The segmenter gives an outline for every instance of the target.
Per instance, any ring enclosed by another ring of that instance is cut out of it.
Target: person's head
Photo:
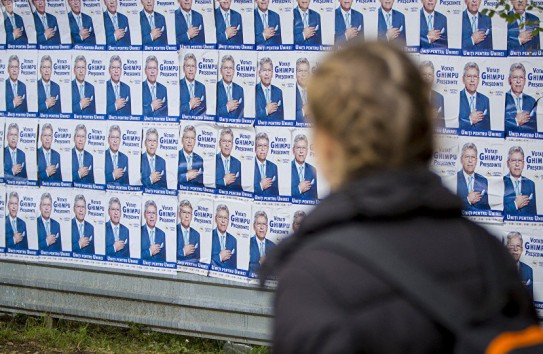
[[[17,81],[19,73],[20,63],[19,59],[17,55],[11,55],[9,58],[8,62],[8,66],[9,76],[12,81]]]
[[[183,150],[188,154],[192,154],[195,145],[196,137],[196,130],[193,125],[188,125],[183,129],[182,142],[183,146]]]
[[[109,71],[112,82],[116,84],[120,81],[120,78],[122,74],[122,62],[120,56],[116,55],[114,55],[110,58],[109,67]]]
[[[218,231],[222,234],[226,232],[228,226],[229,218],[229,211],[228,207],[224,204],[219,204],[216,208],[215,219],[215,223],[216,221]]]
[[[293,217],[292,228],[294,232],[297,232],[303,220],[306,216],[306,213],[302,210],[298,210],[294,213]]]
[[[430,87],[433,85],[435,74],[435,70],[432,61],[428,61],[423,61],[419,66],[420,71],[423,79]]]
[[[231,5],[231,1],[233,0],[219,0],[219,4],[221,9],[226,12],[229,11]]]
[[[223,128],[220,133],[220,137],[219,142],[221,153],[224,157],[229,157],[231,153],[233,146],[233,139],[234,135],[231,129],[229,128]]]
[[[189,12],[191,10],[192,4],[192,0],[178,0],[178,2],[181,8],[182,9],[187,12]]]
[[[258,160],[262,163],[266,160],[269,148],[269,139],[268,135],[264,132],[261,132],[256,135],[255,140],[255,153]]]
[[[515,262],[519,262],[523,251],[523,241],[522,236],[519,232],[513,231],[514,232],[509,232],[506,237],[506,246],[515,261]]]
[[[145,11],[146,12],[150,14],[153,12],[154,8],[154,0],[141,0],[141,2]]]
[[[525,156],[522,147],[518,146],[514,146],[509,149],[507,162],[507,166],[510,172],[510,175],[516,178],[520,178],[522,174],[524,166],[524,160]]]
[[[467,7],[467,10],[473,15],[477,14],[478,11],[481,3],[481,0],[464,0]]]
[[[47,0],[32,0],[32,2],[38,13],[42,15],[45,13],[46,1]]]
[[[298,85],[304,88],[306,87],[310,72],[310,64],[307,58],[303,57],[296,60],[296,77]]]
[[[461,152],[461,162],[464,172],[469,175],[473,174],[477,165],[478,157],[477,159],[478,151],[476,145],[473,143],[467,143],[463,145]]]
[[[224,55],[221,61],[221,65],[220,70],[223,81],[227,84],[231,83],[233,79],[235,71],[235,63],[234,58],[230,55]]]
[[[181,224],[185,229],[189,229],[192,220],[192,216],[193,208],[189,200],[182,200],[179,204],[179,209],[178,216]]]
[[[43,81],[47,82],[51,79],[52,65],[52,60],[50,56],[49,55],[45,55],[41,58],[40,65],[40,71],[41,77]]]
[[[2,0],[2,4],[3,4],[6,10],[10,15],[13,14],[13,8],[14,10],[13,1],[15,0]]]
[[[40,211],[42,218],[46,219],[46,220],[50,218],[51,214],[52,206],[52,198],[50,194],[51,193],[46,192],[41,195],[40,202]]]
[[[8,145],[11,149],[15,149],[17,148],[19,133],[19,128],[17,123],[10,123],[7,130]]]
[[[475,94],[478,86],[479,80],[479,75],[480,71],[477,63],[473,62],[469,62],[464,65],[463,75],[462,79],[465,86],[466,91],[471,95]]]
[[[384,10],[387,12],[391,11],[392,8],[394,3],[394,0],[380,0],[381,6],[383,9]]]
[[[351,9],[352,5],[352,0],[338,0],[341,8],[345,11],[347,12]]]
[[[144,217],[146,221],[147,226],[153,229],[156,225],[157,217],[157,207],[156,203],[152,200],[147,200],[144,207]]]
[[[42,145],[42,147],[46,150],[52,149],[51,148],[53,136],[53,128],[51,124],[49,123],[45,123],[42,128],[40,138]]]
[[[81,11],[81,0],[68,0],[68,3],[71,9],[74,14],[79,15]]]
[[[114,14],[116,13],[117,5],[117,0],[104,0],[104,3],[109,13]]]
[[[518,96],[518,95],[522,94],[526,81],[526,69],[522,63],[515,63],[511,65],[509,73],[508,81],[510,85],[511,90],[514,94]]]
[[[194,81],[197,69],[197,60],[194,54],[192,53],[188,53],[184,56],[183,65],[183,71],[186,79],[190,82]]]
[[[307,137],[303,134],[299,134],[295,136],[293,144],[293,152],[295,159],[299,164],[303,164],[305,161],[307,156],[309,145],[309,143]]]
[[[153,55],[149,55],[146,60],[145,67],[145,71],[147,79],[147,81],[151,84],[155,84],[157,78],[158,72],[158,59]]]
[[[527,0],[511,0],[511,4],[515,13],[521,15],[525,12],[527,4]]]
[[[82,152],[84,150],[86,142],[87,130],[85,125],[83,124],[77,124],[77,125],[74,132],[74,139],[75,147],[78,151]]]
[[[259,10],[263,12],[266,12],[268,10],[269,4],[269,0],[255,0],[256,3]]]
[[[422,78],[417,67],[402,50],[379,42],[358,43],[330,55],[313,74],[307,89],[309,109],[313,127],[313,138],[312,143],[317,161],[322,173],[334,189],[344,182],[355,179],[361,175],[389,170],[411,169],[417,167],[425,167],[432,155],[433,145],[432,110],[428,98],[429,88]],[[304,156],[294,146],[296,155]],[[307,143],[305,149],[307,155]]]
[[[114,124],[116,125],[112,125],[109,129],[108,140],[110,150],[114,153],[118,152],[121,140],[121,130],[119,126],[119,125]]]
[[[273,75],[273,64],[272,60],[268,57],[264,57],[260,59],[259,63],[259,67],[258,74],[263,85],[267,87],[271,84],[271,82]]]
[[[421,0],[424,9],[427,13],[431,13],[434,11],[436,4],[437,1],[435,0]]]
[[[74,211],[75,217],[79,222],[83,222],[85,218],[86,214],[86,200],[84,196],[85,195],[79,194],[75,196],[73,209]]]
[[[261,241],[263,241],[266,237],[267,232],[268,228],[268,217],[265,211],[257,211],[254,216],[254,221],[253,226],[255,233],[256,237]]]
[[[81,83],[83,83],[85,79],[87,71],[87,67],[86,66],[87,64],[85,56],[81,55],[77,55],[74,61],[74,73],[77,81]]]
[[[109,201],[108,209],[108,213],[110,220],[114,225],[118,225],[121,217],[121,204],[120,200],[116,197],[112,197]]]
[[[12,218],[16,218],[18,213],[19,205],[19,197],[17,192],[13,191],[9,193],[8,202],[8,206],[9,214]]]
[[[310,0],[297,0],[298,6],[304,12],[308,10],[310,4]]]
[[[154,128],[149,128],[146,133],[144,144],[145,142],[146,151],[148,155],[153,156],[157,153],[156,152],[158,145],[158,135],[159,137],[158,131]]]

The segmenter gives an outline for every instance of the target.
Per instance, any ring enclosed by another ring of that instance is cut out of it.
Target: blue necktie
[[[433,20],[433,15],[429,15],[428,24],[427,23],[428,29],[429,30],[433,30],[433,23],[432,18]]]
[[[50,229],[50,225],[49,221],[46,221],[45,224],[46,231],[46,235],[50,235],[51,234]]]
[[[270,88],[266,88],[265,90],[266,94],[266,103],[270,103],[271,101],[271,92],[270,94],[271,89]]]
[[[115,31],[116,30],[119,28],[118,23],[117,15],[115,15],[113,16],[112,17]]]
[[[78,28],[81,29],[82,27],[81,17],[80,15],[76,17],[77,21]]]
[[[155,232],[156,231],[152,230],[150,232],[150,244],[153,245],[155,244]]]
[[[17,83],[13,83],[12,86],[13,94],[15,97],[18,96],[17,91]]]
[[[117,158],[117,154],[114,154],[113,157],[113,162],[115,170],[117,168],[118,168]]]
[[[225,237],[223,234],[221,237],[221,250],[225,250],[226,248],[225,241]]]
[[[156,94],[155,89],[156,91],[155,85],[151,86],[152,101],[153,100],[157,99],[156,98]]]
[[[469,183],[468,184],[468,192],[473,192],[473,176],[469,176],[468,179]]]
[[[347,13],[345,16],[345,25],[347,29],[351,27],[350,17],[350,13]]]
[[[230,27],[231,26],[230,21],[229,15],[230,15],[228,11],[225,15],[225,17],[226,27]]]
[[[150,165],[151,169],[151,172],[155,172],[155,158],[154,156],[150,158],[151,162],[150,160],[151,167]]]
[[[194,83],[191,83],[190,86],[190,98],[194,98],[195,94],[194,96]]]
[[[17,229],[17,224],[16,220],[12,220],[12,229],[14,234],[18,232]]]
[[[259,252],[260,250],[260,257],[266,256],[265,255],[264,243],[260,243]]]
[[[42,16],[42,21],[44,28],[44,29],[48,29],[47,20],[45,15]]]
[[[474,16],[472,18],[472,33],[476,32],[477,30],[477,18],[478,17]]]
[[[82,167],[84,162],[83,159],[83,153],[78,153],[78,159],[79,167]]]
[[[114,235],[115,241],[119,241],[119,226],[115,226],[114,229]]]
[[[50,96],[50,84],[48,83],[46,84],[45,85],[46,97],[49,98]]]
[[[263,27],[266,28],[268,27],[267,15],[266,13],[262,15],[263,17]]]
[[[515,183],[515,192],[517,196],[521,194],[520,185],[520,180],[516,180]]]
[[[260,165],[261,178],[266,178],[265,164],[263,163],[261,164]]]
[[[50,154],[50,152],[46,152],[46,162],[47,166],[51,165]]]
[[[232,100],[231,86],[228,86],[227,89],[227,97],[228,101]]]
[[[224,163],[225,173],[230,173],[229,164],[229,159],[225,159],[224,161],[225,161]]]
[[[16,152],[12,152],[11,155],[12,161],[12,165],[18,164],[17,163],[17,157]]]
[[[190,14],[186,14],[187,27],[192,27],[191,18],[191,14],[189,13]]]
[[[299,169],[299,178],[300,182],[304,181],[305,180],[304,177],[304,166],[300,166]]]
[[[79,224],[79,234],[80,238],[84,236],[83,233],[84,232],[83,229],[83,224]]]
[[[476,108],[474,102],[475,97],[474,96],[470,96],[470,112],[474,112]]]
[[[517,102],[517,113],[522,111],[521,100],[520,96],[519,98],[518,96],[516,100]]]
[[[305,13],[304,12],[303,17],[304,28],[309,27],[308,22],[308,15],[309,14]]]
[[[80,98],[84,98],[85,97],[84,94],[84,86],[82,83],[80,86]]]
[[[188,245],[189,243],[189,238],[188,231],[186,230],[183,231],[184,245]]]
[[[387,25],[387,29],[391,29],[392,27],[391,16],[390,12],[389,14],[386,14],[387,20],[386,19]]]
[[[118,99],[119,97],[119,84],[116,84],[115,87],[115,98]]]
[[[150,20],[150,25],[151,29],[154,29],[155,28],[154,17],[155,16],[151,15],[148,17],[150,18],[149,22]]]
[[[187,170],[192,170],[192,155],[189,155],[187,159]]]

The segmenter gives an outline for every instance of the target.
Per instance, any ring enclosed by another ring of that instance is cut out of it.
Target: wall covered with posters
[[[480,14],[481,9],[496,6],[494,1],[462,0],[336,0],[171,0],[2,0],[0,35],[0,166],[0,231],[0,256],[28,261],[46,260],[163,273],[183,271],[253,283],[265,254],[295,230],[305,215],[328,193],[328,186],[315,170],[311,130],[305,119],[306,82],[327,50],[348,40],[375,39],[403,44],[435,89],[429,98],[435,108],[437,148],[430,165],[448,187],[462,198],[466,216],[484,225],[503,240],[519,263],[520,272],[543,317],[543,110],[536,105],[543,92],[542,38],[531,34],[543,12],[525,13],[525,2],[515,0],[513,9],[523,16],[512,24]]]

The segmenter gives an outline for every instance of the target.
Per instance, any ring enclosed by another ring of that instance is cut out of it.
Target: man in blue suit
[[[155,55],[151,55],[146,58],[145,69],[146,79],[142,84],[143,115],[148,116],[168,116],[168,100],[166,87],[157,81],[158,71],[158,60]]]
[[[307,58],[303,57],[296,60],[296,78],[297,82],[296,89],[296,122],[302,123],[306,123],[306,118],[307,110],[306,106],[307,102],[307,95],[306,91],[308,79],[311,71],[310,64]]]
[[[512,215],[537,215],[536,204],[536,196],[535,183],[526,177],[522,176],[525,160],[524,150],[519,146],[514,146],[509,149],[507,164],[510,173],[503,177],[504,185],[504,213]]]
[[[519,232],[513,231],[507,234],[506,239],[506,246],[513,258],[516,263],[522,282],[526,287],[532,298],[533,298],[533,271],[531,267],[524,263],[520,261],[523,251],[523,241],[522,236]]]
[[[9,213],[5,220],[5,227],[6,247],[8,248],[20,250],[28,249],[28,237],[26,228],[26,224],[22,219],[17,216],[19,207],[19,196],[17,192],[13,191],[9,193],[8,202],[8,209]]]
[[[217,84],[217,113],[219,117],[234,118],[242,118],[244,115],[244,91],[241,86],[233,82],[233,79],[235,71],[235,63],[234,58],[228,54],[222,57],[220,70],[222,78]]]
[[[4,152],[4,175],[7,180],[27,180],[26,159],[25,153],[17,147],[19,135],[19,128],[17,123],[10,123],[7,129],[7,134],[8,146],[5,147]]]
[[[322,45],[322,30],[320,14],[313,10],[309,9],[310,0],[297,0],[298,6],[293,9],[294,25],[293,29],[294,31],[294,44],[299,45]]]
[[[459,92],[459,128],[469,130],[490,130],[490,106],[488,97],[477,91],[480,71],[478,65],[474,62],[469,62],[465,65],[462,79],[465,86],[465,88]]]
[[[35,29],[36,30],[37,42],[38,45],[61,45],[60,34],[56,17],[52,14],[46,13],[45,9],[46,5],[46,0],[31,0],[36,10],[33,13]]]
[[[158,131],[154,128],[149,128],[146,133],[145,142],[146,152],[142,154],[141,163],[141,177],[142,183],[145,187],[153,189],[167,189],[167,179],[166,164],[165,159],[156,154],[158,146],[158,140],[159,136]]]
[[[179,210],[178,215],[180,222],[177,226],[177,261],[196,262],[200,261],[200,234],[191,226],[193,208],[189,200],[182,200],[179,204]]]
[[[154,11],[155,0],[141,0],[143,8],[140,12],[140,20],[142,43],[145,46],[166,46],[168,43],[166,22],[163,15]]]
[[[433,108],[434,116],[435,120],[434,123],[436,127],[445,127],[444,112],[444,98],[441,94],[434,90],[431,90],[429,100]],[[434,64],[430,61],[423,61],[419,66],[423,80],[427,83],[429,87],[432,87],[434,83],[435,73]]]
[[[72,110],[73,114],[92,115],[96,113],[95,96],[95,91],[94,86],[90,83],[85,81],[87,70],[87,64],[86,59],[83,55],[79,55],[75,58],[74,65],[74,70],[75,78],[72,82],[71,86],[72,90]]]
[[[256,114],[256,119],[275,120],[284,120],[283,99],[282,90],[276,86],[271,84],[273,73],[273,61],[268,57],[260,58],[259,65],[259,69],[258,74],[260,78],[260,83],[257,84],[255,88]]]
[[[241,183],[242,179],[242,175],[241,162],[233,156],[231,154],[233,146],[233,140],[234,134],[230,128],[223,128],[220,133],[220,138],[219,143],[221,151],[216,156],[216,187],[225,190],[242,191],[242,187]]]
[[[477,148],[475,144],[471,143],[467,143],[462,146],[461,156],[462,170],[458,171],[457,176],[457,195],[461,198],[463,205],[463,209],[466,211],[472,211],[491,210],[488,201],[488,182],[486,178],[479,174],[474,172],[477,165]]]
[[[254,191],[255,195],[264,196],[276,196],[279,194],[278,187],[278,181],[279,177],[277,169],[277,165],[267,159],[267,155],[269,150],[269,137],[265,132],[261,132],[256,135],[255,142],[255,161],[254,184]]]
[[[71,225],[71,231],[72,251],[83,254],[91,255],[95,253],[94,240],[94,228],[92,224],[85,220],[87,210],[86,207],[86,199],[81,193],[75,196],[73,209],[75,216],[72,220]]]
[[[145,260],[162,262],[166,262],[166,237],[164,231],[156,226],[157,216],[157,204],[152,200],[147,200],[144,207],[144,213],[145,223],[141,228],[141,258]]]
[[[528,95],[523,92],[526,82],[526,69],[522,63],[515,63],[511,65],[508,79],[511,89],[506,93],[505,108],[505,132],[537,132],[537,125],[536,112],[537,108],[536,101],[532,96]]]
[[[435,12],[436,0],[422,0],[423,7],[420,11],[420,47],[425,49],[440,48],[448,48],[447,18],[442,14],[436,11]]]
[[[96,30],[93,24],[92,18],[88,15],[81,12],[81,0],[68,0],[68,3],[72,11],[68,13],[68,17],[70,28],[72,42],[73,44],[92,45],[96,44],[95,30]]]
[[[196,140],[196,131],[193,125],[188,125],[183,129],[182,142],[183,148],[179,151],[178,166],[178,184],[186,186],[198,186],[203,187],[203,181],[204,169],[203,160],[201,156],[194,152],[194,148]]]
[[[215,12],[216,34],[217,44],[224,45],[236,45],[243,44],[243,27],[241,15],[236,11],[231,9],[231,0],[219,0],[219,7],[216,8]]]
[[[38,112],[43,113],[60,113],[62,109],[61,104],[61,94],[59,85],[51,80],[52,64],[52,60],[49,55],[45,55],[41,58],[40,67],[41,78],[38,82],[37,89],[38,87]]]
[[[234,236],[227,232],[227,228],[229,223],[229,208],[224,204],[219,204],[216,208],[215,220],[217,227],[212,232],[212,247],[211,264],[218,267],[233,269],[237,269],[237,241]]]
[[[378,39],[402,45],[406,45],[406,26],[404,13],[392,9],[395,0],[380,0],[381,6],[378,10]]]
[[[255,40],[256,44],[265,46],[272,45],[278,45],[282,44],[280,17],[276,12],[269,10],[269,0],[256,0],[257,7],[254,12]]]
[[[467,50],[493,50],[492,31],[492,26],[491,19],[487,16],[480,13],[479,8],[482,0],[464,0],[467,7],[462,16],[462,49]]]
[[[55,220],[51,218],[52,204],[52,197],[48,192],[42,194],[40,201],[40,210],[41,214],[37,219],[38,244],[41,251],[62,251],[62,248],[60,224]]]
[[[303,134],[299,134],[294,138],[293,151],[295,159],[292,162],[292,166],[291,171],[292,175],[291,180],[291,193],[292,197],[308,200],[309,199],[313,200],[318,199],[318,190],[317,175],[315,167],[305,162],[308,153],[309,143],[307,137]]]
[[[40,184],[44,182],[62,182],[61,163],[61,158],[59,153],[55,150],[51,148],[53,137],[53,126],[49,123],[45,123],[42,128],[40,138],[42,146],[38,150],[37,156],[38,164],[38,177]]]
[[[129,229],[120,223],[121,215],[121,201],[116,197],[112,197],[109,201],[108,213],[109,219],[105,226],[106,234],[106,256],[115,257],[130,258],[130,250]]]
[[[117,0],[103,0],[107,9],[103,14],[106,39],[106,44],[110,46],[131,46],[130,29],[128,19],[125,15],[117,12]]]
[[[352,0],[339,0],[339,6],[335,11],[335,44],[339,44],[355,38],[364,39],[364,24],[363,15],[357,11],[352,9]]]
[[[117,55],[113,55],[110,59],[109,67],[110,79],[106,83],[106,90],[107,102],[106,111],[108,115],[131,115],[130,87],[125,83],[120,81],[122,73],[122,63],[121,58]]]
[[[195,79],[197,68],[197,61],[195,55],[192,53],[187,53],[184,58],[183,65],[184,78],[180,82],[180,112],[182,115],[199,116],[206,114],[206,92],[204,84],[196,80]]]
[[[95,168],[93,162],[93,155],[89,152],[84,150],[87,138],[87,130],[85,124],[79,124],[75,127],[74,136],[74,141],[75,145],[72,151],[72,182],[79,183],[92,184],[95,182],[94,175]]]
[[[105,179],[107,184],[122,185],[129,185],[129,172],[128,157],[123,153],[119,151],[119,149],[121,138],[121,131],[119,125],[112,125],[109,130],[108,140],[109,146],[105,153]]]
[[[253,227],[256,235],[250,238],[250,250],[249,273],[251,277],[258,275],[262,263],[265,259],[266,255],[276,247],[275,243],[265,238],[268,230],[268,215],[263,211],[258,211],[255,213]]]
[[[18,79],[20,64],[19,59],[17,55],[12,55],[9,57],[8,64],[9,80],[5,80],[5,89],[6,111],[12,113],[24,113],[28,112],[27,104],[26,85]]]
[[[202,15],[196,11],[192,10],[192,0],[178,0],[180,8],[175,11],[176,44],[179,46],[182,45],[202,45],[206,43],[205,36],[204,24]]]
[[[4,26],[6,33],[6,41],[8,45],[24,45],[28,44],[28,38],[25,29],[24,23],[22,17],[14,12],[13,0],[1,0],[4,6],[6,11],[4,17]]]
[[[539,28],[540,23],[538,17],[532,14],[526,12],[527,0],[510,0],[514,10],[509,12],[508,16],[518,15],[520,18],[508,24],[507,47],[509,51],[526,51],[528,52],[540,50],[540,42],[539,31],[534,36],[533,31],[534,28]]]

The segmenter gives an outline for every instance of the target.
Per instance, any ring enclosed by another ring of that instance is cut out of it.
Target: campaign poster
[[[56,119],[39,119],[39,134],[37,154],[38,170],[38,179],[40,186],[65,187],[72,187],[72,152],[74,137],[74,132],[72,122]]]
[[[498,1],[489,0],[484,2],[480,1],[466,2],[462,3],[462,26],[461,30],[462,38],[461,47],[463,56],[482,56],[505,57],[507,54],[507,25],[506,21],[498,16],[490,17],[481,13],[483,9],[494,10],[498,5]]]
[[[142,130],[141,123],[125,121],[109,121],[108,133],[107,137],[108,145],[104,154],[104,172],[107,189],[130,191],[141,191],[141,160]]]
[[[338,1],[335,5],[334,15],[335,19],[334,40],[334,44],[340,47],[350,41],[357,40],[363,40],[367,35],[365,25],[368,21],[369,12],[363,9],[362,2],[347,1],[341,2]]]
[[[109,146],[109,141],[108,137],[109,131],[109,126],[107,121],[72,120],[70,125],[64,124],[70,127],[73,134],[73,140],[70,151],[71,171],[73,186],[79,188],[103,190],[106,184],[105,171],[105,153]],[[116,136],[116,130],[113,134]]]
[[[5,119],[4,117],[0,117],[0,146],[3,147],[5,146],[4,143],[6,137],[5,134]],[[5,182],[4,177],[4,148],[0,149],[0,184],[4,183]]]
[[[217,111],[218,121],[222,123],[240,123],[251,124],[255,116],[255,90],[256,82],[257,52],[253,51],[249,52],[239,51],[219,51],[219,64],[217,88]]]
[[[503,169],[505,164],[504,157],[504,140],[496,138],[466,137],[459,137],[458,142],[458,153],[456,181],[456,193],[463,203],[463,215],[473,217],[475,221],[490,222],[503,222]]]
[[[28,51],[6,50],[7,65],[7,69],[4,76],[0,80],[0,85],[4,87],[5,107],[6,113],[8,117],[10,116],[23,118],[28,117],[36,117],[38,109],[37,98],[37,85],[38,69],[39,65],[37,57],[37,51]]]
[[[138,121],[142,112],[142,72],[144,68],[143,59],[141,53],[116,53],[110,52],[106,57],[106,61],[107,65],[106,70],[106,113],[109,120],[133,120]]]
[[[141,209],[141,262],[143,270],[160,273],[166,273],[175,274],[176,270],[177,226],[177,196],[164,196],[157,198],[153,195],[143,194],[141,201],[142,202]]]
[[[37,150],[38,128],[38,120],[29,118],[25,119],[19,118],[6,118],[5,128],[4,157],[4,178],[7,184],[22,186],[38,186],[37,171]]]
[[[3,3],[6,11],[4,16],[10,19],[11,31],[6,30],[6,47],[9,49],[37,49],[36,32],[33,14],[33,10],[30,5],[31,1],[25,0],[14,0],[10,2]]]
[[[254,35],[254,8],[253,1],[249,0],[229,0],[223,1],[215,0],[215,23],[216,37],[218,49],[241,50],[249,50],[254,49],[255,38]]]
[[[5,229],[6,257],[22,260],[37,260],[38,250],[37,224],[36,221],[36,211],[39,206],[41,193],[39,188],[35,187],[21,187],[8,185],[6,188],[6,198],[7,204]]]
[[[112,51],[127,50],[138,51],[142,49],[141,27],[140,20],[141,2],[137,0],[110,0],[104,2],[103,8],[104,12],[103,16],[107,50]]]
[[[512,2],[512,11],[519,15],[524,17],[523,23],[520,18],[513,22],[507,24],[507,42],[508,56],[534,56],[541,57],[543,53],[541,50],[543,42],[543,37],[540,32],[534,35],[533,30],[537,28],[543,19],[543,8],[539,8],[535,7],[527,11],[528,2]],[[537,1],[532,4],[541,6],[541,1]]]
[[[143,185],[145,193],[175,195],[177,188],[178,144],[179,146],[179,125],[175,123],[143,123],[143,139],[141,159],[141,181]]]
[[[41,187],[40,190],[41,195],[36,213],[36,218],[40,259],[44,261],[67,261],[71,255],[72,246],[71,237],[71,216],[73,199],[72,190],[68,190],[63,188],[45,188]]]
[[[274,127],[264,127],[258,126],[256,130],[254,150],[254,198],[258,201],[271,201],[288,202],[291,194],[291,164],[292,142],[290,130],[285,128],[278,129]]]
[[[505,220],[510,221],[528,222],[541,220],[536,216],[543,214],[543,201],[541,200],[543,193],[541,170],[543,172],[543,149],[538,140],[524,139],[506,139],[504,146],[504,165],[503,173],[504,195],[503,197]]]
[[[297,129],[291,132],[291,146],[292,146],[290,158],[291,158],[290,166],[291,182],[291,199],[294,204],[316,204],[319,198],[323,197],[321,194],[323,187],[318,186],[321,182],[316,169],[312,144],[311,129]]]
[[[38,49],[70,49],[72,43],[70,35],[70,30],[68,22],[65,0],[29,0],[30,6],[33,16],[33,22],[36,34]]]
[[[8,56],[6,55],[7,51],[2,51],[4,55],[0,56],[0,112],[6,112],[6,94],[5,96],[6,88],[6,81],[10,81],[9,80]]]
[[[142,215],[141,200],[142,200],[141,193],[135,192],[111,191],[107,191],[105,196],[106,200],[107,211],[105,227],[105,247],[106,261],[110,262],[110,266],[118,269],[137,270],[141,269],[140,265],[141,259],[141,219]]]
[[[177,122],[179,118],[179,105],[177,102],[179,95],[179,65],[177,52],[143,52],[144,68],[142,75],[142,112],[144,120]]]
[[[72,43],[74,49],[99,50],[104,50],[106,42],[104,27],[104,16],[102,8],[102,1],[98,0],[66,0],[68,13],[68,21],[70,29],[70,34]]]
[[[295,122],[296,116],[296,58],[288,58],[280,52],[265,52],[258,52],[257,81],[255,88],[255,116],[257,124],[275,126],[291,125]]]
[[[105,239],[105,226],[108,209],[106,198],[106,193],[103,191],[95,191],[78,189],[74,189],[72,201],[71,226],[71,232],[72,258],[79,263],[90,265],[102,266],[105,258],[105,252],[106,248]]]
[[[204,0],[192,1],[178,1],[179,5],[174,11],[175,23],[175,31],[174,33],[177,46],[180,48],[184,47],[189,48],[214,49],[216,45],[215,18],[214,14],[215,10],[213,0]]]
[[[177,49],[175,38],[174,23],[174,17],[175,11],[178,5],[174,0],[166,1],[147,0],[141,2],[139,14],[140,25],[141,33],[142,49],[148,51],[158,50],[157,51],[173,50]]]
[[[336,4],[334,0],[305,1],[299,0],[293,0],[293,29],[294,49],[299,50],[317,51],[329,49],[334,44],[334,36],[335,12]]]
[[[211,261],[211,237],[213,229],[214,200],[212,196],[204,193],[190,192],[180,192],[178,196],[177,239],[177,269],[181,271],[186,272],[203,275],[207,275]]]
[[[218,277],[240,282],[246,282],[247,278],[249,259],[249,243],[252,232],[251,227],[252,215],[252,205],[243,198],[229,197],[222,197],[215,200],[214,222],[211,237],[211,265],[209,275],[213,277]]]
[[[217,153],[216,154],[216,186],[218,194],[237,196],[252,198],[254,187],[254,141],[255,133],[252,127],[228,125],[219,126]]]
[[[412,0],[402,1],[395,1],[373,0],[369,2],[361,0],[363,13],[368,15],[364,17],[366,33],[365,37],[368,41],[376,39],[400,46],[408,46],[415,51],[419,46],[419,15],[418,2]]]
[[[294,41],[293,32],[293,10],[296,5],[290,0],[262,0],[255,1],[254,18],[255,43],[257,50],[292,50]]]
[[[70,118],[70,114],[72,110],[71,74],[72,70],[71,61],[65,51],[41,50],[38,53],[38,80],[37,84],[38,112],[40,118]]]
[[[178,189],[181,191],[192,191],[213,193],[216,182],[216,154],[218,143],[218,131],[214,124],[203,122],[182,121],[180,126],[179,137],[178,158],[177,177]]]
[[[434,134],[435,144],[435,150],[433,153],[430,164],[430,169],[439,176],[440,176],[443,184],[454,193],[456,193],[457,184],[456,175],[457,174],[456,163],[458,159],[459,149],[458,136],[446,134]]]
[[[6,33],[7,32],[4,31],[0,32],[0,49],[6,49]],[[4,13],[6,13],[6,11],[3,5],[1,3],[0,5],[0,23],[4,23]],[[6,17],[7,20],[11,20],[10,19]]]
[[[6,235],[6,227],[8,227],[5,222],[7,217],[6,212],[7,208],[6,197],[6,187],[4,184],[0,184],[0,234]],[[0,238],[0,257],[4,256],[6,245],[6,236]]]
[[[77,119],[104,119],[106,112],[106,82],[108,78],[106,74],[106,69],[109,65],[108,57],[104,55],[104,52],[98,51],[72,51],[72,79],[71,83],[72,103],[72,109],[73,117]]]
[[[420,30],[420,54],[457,55],[461,54],[461,32],[457,29],[462,20],[462,1],[458,0],[445,0],[433,1],[423,0],[421,4],[419,15],[420,20],[419,24]]]
[[[180,114],[183,119],[194,119],[211,121],[215,120],[216,108],[217,84],[218,60],[218,53],[216,50],[198,49],[191,49],[181,48],[179,52],[179,69],[180,83],[179,87],[180,95]]]
[[[309,121],[307,118],[308,113],[307,100],[307,86],[310,76],[318,67],[321,59],[325,52],[305,52],[297,51],[294,55],[295,59],[296,87],[296,103],[295,124],[299,127],[309,127],[310,125]]]

